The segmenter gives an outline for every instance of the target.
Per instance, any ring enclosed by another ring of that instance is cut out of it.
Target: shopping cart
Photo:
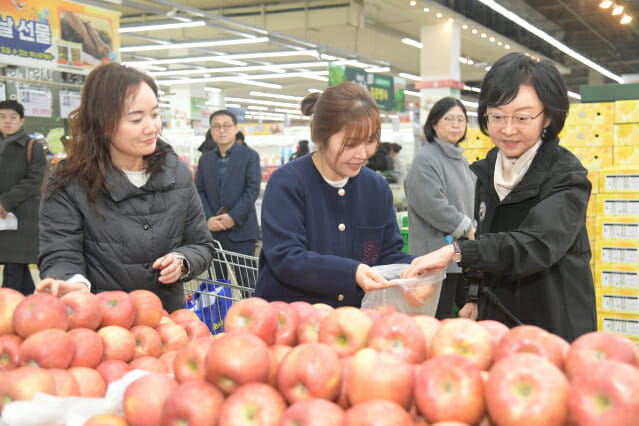
[[[185,300],[185,308],[192,310],[208,325],[211,332],[215,334],[223,331],[223,320],[226,312],[233,302],[253,296],[255,289],[258,267],[258,261],[257,257],[242,254],[223,249],[219,241],[214,241],[215,251],[212,261],[206,272],[193,280],[184,284]]]

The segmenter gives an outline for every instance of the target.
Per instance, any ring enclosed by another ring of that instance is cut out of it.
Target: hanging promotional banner
[[[48,89],[40,89],[28,88],[18,88],[18,100],[24,108],[24,115],[34,117],[44,117],[48,118],[52,117],[52,92]]]
[[[91,68],[104,62],[119,61],[118,51],[120,46],[119,32],[119,15],[115,12],[60,0],[0,0],[0,62],[31,66]]]
[[[72,111],[76,109],[80,106],[81,96],[81,92],[77,91],[72,91],[62,90],[59,92],[60,110],[60,117],[67,119]]]
[[[358,83],[366,87],[376,101],[381,110],[403,112],[405,107],[405,99],[404,94],[406,83],[404,79],[386,75],[366,72],[364,69],[340,65],[335,65],[329,62],[329,85],[333,86],[345,81],[350,81]]]

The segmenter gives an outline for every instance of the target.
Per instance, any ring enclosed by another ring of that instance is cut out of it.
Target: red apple
[[[231,332],[227,332],[222,338],[218,339],[210,346],[205,358],[205,373],[207,381],[215,385],[226,394],[230,394],[241,385],[250,382],[266,382],[270,369],[270,355],[269,350],[265,343],[257,336],[248,332],[238,330]]]
[[[321,322],[325,316],[329,314],[330,311],[325,309],[323,310],[314,309],[306,313],[305,316],[299,318],[296,334],[298,344],[317,342],[319,341],[319,331]]]
[[[424,315],[413,315],[412,317],[413,321],[417,323],[421,328],[425,338],[427,354],[430,349],[434,335],[435,335],[441,326],[440,321],[436,318],[432,316]]]
[[[298,315],[298,319],[300,319],[304,317],[310,312],[315,309],[313,307],[309,302],[303,301],[295,301],[289,303],[290,306],[295,309],[295,310]]]
[[[359,309],[348,306],[343,306],[330,311],[321,321],[318,336],[318,342],[327,344],[332,347],[340,357],[353,355],[360,349],[366,346],[370,328],[373,323],[371,319],[363,312]]]
[[[94,368],[101,362],[103,356],[104,350],[102,339],[100,337],[94,330],[87,328],[73,328],[67,333],[73,342],[75,348],[71,362],[71,366],[82,366]]]
[[[465,356],[475,363],[482,370],[488,370],[492,363],[492,341],[490,336],[484,327],[472,320],[464,318],[452,318],[441,322],[441,326],[433,338],[431,346],[428,353],[428,358],[432,358],[438,356],[450,353],[456,353]]]
[[[255,297],[244,299],[232,304],[228,310],[224,322],[224,329],[227,333],[233,330],[240,330],[247,331],[258,336],[269,346],[275,343],[278,327],[278,315],[276,310],[270,303],[263,299]]]
[[[570,384],[568,404],[572,424],[576,424],[585,426],[604,425],[629,426],[636,425],[639,418],[639,369],[624,362],[610,359],[606,359],[595,363],[588,363],[588,369],[576,371]]]
[[[31,366],[24,366],[8,371],[0,384],[0,403],[4,406],[7,402],[22,400],[31,400],[36,392],[47,393],[45,394],[56,395],[56,384],[53,374],[47,369]]]
[[[49,371],[53,376],[55,381],[56,387],[56,395],[62,397],[76,396],[80,396],[80,388],[75,378],[68,370],[52,368],[54,369],[49,369]]]
[[[102,341],[104,350],[103,355],[103,360],[116,359],[127,362],[132,359],[136,349],[136,342],[135,337],[130,330],[119,326],[113,325],[100,328],[97,332]]]
[[[93,416],[86,421],[83,426],[129,426],[128,423],[124,417],[114,414],[100,414]]]
[[[55,328],[64,331],[68,330],[70,319],[65,305],[59,298],[47,293],[36,293],[27,296],[16,306],[13,315],[12,323],[16,334],[25,339],[36,332],[51,328]]]
[[[169,375],[170,374],[174,374],[173,365],[174,365],[174,361],[178,352],[178,350],[173,350],[166,352],[162,353],[158,359],[163,362],[167,367]]]
[[[348,409],[345,413],[343,426],[404,426],[413,425],[413,420],[406,410],[401,406],[393,401],[382,399],[371,399],[355,404]]]
[[[339,406],[333,402],[317,398],[313,398],[294,403],[287,408],[282,417],[279,424],[281,426],[341,426],[344,418],[344,410]]]
[[[355,354],[350,362],[346,379],[346,385],[349,402],[354,405],[366,400],[377,399],[383,399],[397,403],[406,409],[410,407],[413,400],[414,372],[413,365],[394,355],[386,352],[380,352],[372,348],[365,348]]]
[[[162,353],[180,349],[188,342],[188,336],[186,330],[178,324],[174,322],[166,322],[158,325],[156,329],[162,341]]]
[[[24,295],[16,290],[6,287],[0,287],[0,335],[15,333],[13,326],[13,316],[15,309],[20,302],[24,299]]]
[[[21,365],[31,365],[43,368],[57,368],[64,369],[68,368],[74,355],[75,347],[74,343],[70,336],[64,331],[54,328],[35,332],[25,339],[20,348],[19,357]]]
[[[188,340],[198,339],[204,337],[210,337],[211,333],[207,325],[203,322],[199,320],[192,320],[188,321],[184,321],[181,325],[186,331]]]
[[[416,373],[414,390],[416,404],[419,410],[429,422],[454,421],[463,422],[469,424],[478,424],[484,415],[484,382],[481,372],[474,362],[458,354],[448,354],[429,359],[417,368]]]
[[[613,333],[600,331],[596,331],[581,335],[571,345],[565,360],[565,371],[568,377],[571,378],[580,371],[590,371],[592,364],[606,359],[615,360],[626,363],[637,368],[638,364],[636,344],[626,337]]]
[[[162,410],[162,426],[180,426],[184,425],[195,426],[203,426],[216,425],[224,399],[224,395],[214,386],[206,382],[197,380],[183,383],[174,388],[165,400]]]
[[[531,325],[520,325],[509,330],[500,340],[496,348],[494,355],[494,361],[496,362],[515,353],[532,353],[543,357],[547,359],[560,369],[564,366],[563,351],[558,340],[554,338],[552,334],[545,330],[539,327]]]
[[[275,344],[269,347],[270,357],[270,368],[267,383],[277,388],[277,373],[281,361],[292,348],[293,347],[285,345],[279,344]]]
[[[321,398],[333,401],[339,396],[341,381],[341,364],[338,356],[332,348],[322,343],[305,343],[292,348],[280,363],[277,375],[278,389],[286,399],[290,403],[312,398]]]
[[[154,373],[162,373],[167,374],[168,370],[167,366],[161,361],[157,358],[150,356],[142,356],[135,358],[129,362],[129,365],[132,370],[135,369],[142,370]]]
[[[162,350],[162,340],[159,334],[155,329],[145,325],[137,325],[130,329],[135,339],[136,346],[134,354],[134,358],[144,356],[159,357]]]
[[[142,325],[154,328],[159,324],[163,314],[163,308],[161,300],[156,294],[148,290],[138,289],[129,293],[135,307],[136,316],[133,325],[135,326]]]
[[[105,380],[97,370],[92,368],[79,366],[77,367],[69,367],[68,372],[72,374],[78,383],[80,390],[80,396],[88,398],[100,398],[105,396],[107,385]]]
[[[562,371],[545,358],[538,355],[526,353],[516,353],[496,362],[490,370],[485,386],[485,398],[487,410],[492,421],[499,425],[542,425],[546,426],[565,425],[568,418],[568,396],[569,384]]]
[[[317,310],[322,310],[330,312],[331,311],[335,309],[334,307],[325,303],[316,303],[312,304],[312,307]]]
[[[476,322],[481,325],[488,331],[490,336],[493,343],[493,354],[495,353],[497,345],[503,336],[509,331],[509,327],[503,323],[498,321],[492,320],[481,320]]]
[[[186,321],[200,321],[200,319],[196,313],[187,309],[184,308],[173,311],[169,316],[175,323],[182,325],[181,324]]]
[[[226,399],[222,405],[220,411],[218,426],[278,426],[281,418],[287,406],[285,401],[279,392],[269,385],[264,383],[248,383],[241,386]]]
[[[121,360],[112,359],[103,361],[96,366],[96,371],[98,371],[104,379],[107,385],[114,381],[121,379],[123,376],[131,370],[129,364]]]
[[[275,343],[284,345],[293,346],[297,343],[297,338],[296,334],[298,321],[298,313],[294,307],[287,303],[282,301],[274,301],[270,304],[276,309],[278,317],[278,330],[276,334],[276,338]]]
[[[161,424],[162,416],[162,410],[164,403],[171,392],[177,387],[177,382],[167,374],[151,373],[132,382],[127,388],[124,393],[123,400],[123,408],[126,419],[130,426],[156,426]]]
[[[98,293],[97,297],[103,312],[101,327],[112,326],[119,326],[128,329],[132,327],[136,317],[136,309],[133,300],[129,294],[123,291],[116,290]]]
[[[0,370],[9,370],[18,367],[19,363],[19,354],[20,348],[23,342],[22,338],[14,334],[6,334],[4,335],[0,335]]]
[[[65,294],[60,300],[66,305],[70,321],[69,329],[79,328],[87,328],[95,331],[102,323],[103,312],[97,295],[88,292],[80,291],[76,291]]]
[[[340,358],[342,366],[342,376],[339,396],[336,401],[337,405],[344,409],[349,408],[351,404],[348,398],[347,380],[350,364],[352,360],[352,356]]]
[[[183,383],[192,380],[205,380],[206,374],[206,369],[205,360],[207,352],[214,341],[211,337],[205,337],[192,340],[186,343],[182,349],[177,352],[173,361],[173,372],[178,383]]]
[[[387,352],[399,357],[409,363],[419,363],[423,361],[426,355],[426,345],[425,336],[421,327],[406,314],[398,312],[382,315],[373,323],[368,334],[368,347],[384,352]]]

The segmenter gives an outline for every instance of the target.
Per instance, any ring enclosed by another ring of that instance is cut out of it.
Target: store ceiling
[[[408,0],[265,0],[261,1],[239,0],[86,0],[81,3],[97,5],[121,12],[121,27],[155,23],[178,22],[185,19],[204,20],[207,24],[197,27],[126,33],[121,33],[122,61],[158,67],[150,71],[164,88],[193,86],[192,91],[202,91],[204,86],[222,89],[228,98],[270,99],[250,92],[255,91],[303,97],[312,89],[323,89],[327,84],[327,60],[352,60],[351,64],[365,64],[390,67],[388,74],[396,75],[401,72],[420,75],[420,49],[401,43],[403,37],[419,40],[421,26],[452,18],[461,25],[469,25],[461,33],[462,55],[474,63],[461,65],[461,79],[474,86],[478,85],[488,65],[510,50],[524,51],[536,57],[545,56],[552,59],[560,68],[571,90],[579,93],[580,85],[589,84],[589,68],[499,15],[477,0],[417,1],[413,7]],[[637,23],[622,26],[606,12],[598,8],[598,1],[572,0],[513,0],[500,2],[567,45],[615,74],[639,74],[639,33]],[[178,43],[243,40],[242,44],[189,47],[180,46],[161,50],[142,50],[141,46],[160,46],[168,42]],[[639,0],[622,2],[633,17],[639,20]],[[280,109],[292,108],[299,100],[281,100]],[[246,106],[243,101],[228,101]],[[472,100],[473,92],[464,92]],[[605,77],[603,83],[614,82]]]

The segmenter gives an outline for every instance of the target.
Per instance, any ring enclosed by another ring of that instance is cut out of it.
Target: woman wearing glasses
[[[472,219],[473,198],[475,178],[463,153],[465,149],[459,145],[466,135],[467,114],[464,106],[458,99],[447,97],[436,102],[429,112],[424,128],[424,133],[428,142],[414,158],[404,184],[408,207],[409,239],[409,252],[418,256],[431,252],[460,238],[473,239],[475,230]],[[463,280],[460,267],[451,263],[446,269],[447,276],[441,291],[436,316],[441,319],[453,317],[455,313],[454,304],[461,308],[460,315],[468,317],[475,310],[468,307],[463,308],[465,300]]]
[[[490,151],[486,159],[475,163],[471,167],[477,178],[475,197],[476,239],[449,244],[415,261],[404,276],[412,276],[426,270],[445,268],[451,261],[484,274],[478,286],[471,284],[470,295],[478,294],[478,318],[498,320],[512,326],[518,321],[542,327],[570,341],[583,334],[596,329],[596,313],[594,287],[590,266],[591,253],[585,224],[586,210],[591,188],[586,171],[575,156],[558,144],[558,134],[563,127],[569,106],[566,87],[557,69],[549,60],[536,61],[519,53],[511,53],[495,62],[482,82],[478,112],[481,129],[490,136],[496,147]]]

